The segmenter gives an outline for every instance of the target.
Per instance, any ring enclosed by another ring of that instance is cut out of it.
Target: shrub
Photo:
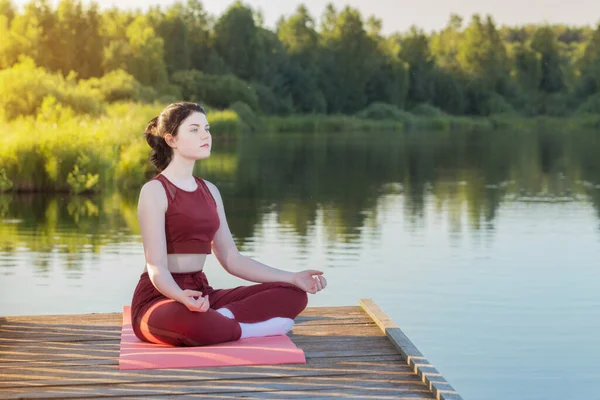
[[[0,70],[0,86],[2,90],[0,94],[0,117],[6,120],[12,120],[21,116],[36,115],[44,102],[45,97],[52,96],[55,102],[72,109],[76,114],[100,115],[105,110],[105,103],[97,91],[78,86],[73,75],[65,79],[60,73],[50,73],[43,68],[37,67],[31,58],[22,58],[20,62],[7,69]]]
[[[257,132],[264,130],[264,127],[260,118],[246,103],[240,101],[236,101],[229,107],[234,111],[235,111],[240,119],[242,124],[242,128],[244,131]]]
[[[508,103],[504,97],[494,92],[493,91],[485,101],[485,104],[482,108],[482,115],[493,115],[497,114],[506,115],[512,115],[516,113],[514,107],[509,103]]]
[[[577,109],[577,114],[600,114],[600,93],[590,96],[582,103],[581,103]]]
[[[109,102],[123,101],[127,100],[142,101],[151,101],[155,99],[157,95],[153,88],[142,85],[132,75],[121,69],[110,72],[99,78],[94,77],[89,79],[80,81],[79,86],[88,92],[97,91],[104,101]]]
[[[378,102],[374,102],[356,114],[358,118],[370,119],[379,120],[391,120],[405,122],[410,122],[414,119],[413,115],[407,112],[402,110],[395,106],[390,104]]]
[[[260,83],[253,83],[252,86],[257,94],[260,110],[268,115],[286,115],[293,112],[293,105],[289,99],[285,100],[280,99],[270,88]]]
[[[417,116],[432,117],[438,117],[448,115],[439,108],[434,106],[427,103],[420,103],[410,111]]]
[[[179,71],[174,74],[171,81],[181,87],[182,95],[185,100],[205,103],[215,108],[224,109],[228,107],[233,103],[237,101],[241,101],[247,104],[255,111],[259,112],[259,100],[256,91],[246,82],[233,75],[209,75],[197,70],[189,70],[185,71]]]

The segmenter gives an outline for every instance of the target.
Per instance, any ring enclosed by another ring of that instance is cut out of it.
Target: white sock
[[[294,324],[294,320],[288,318],[276,317],[266,321],[255,323],[239,323],[242,330],[241,338],[273,336],[282,335],[286,334],[290,330],[291,330]]]
[[[234,319],[234,315],[233,314],[229,309],[225,308],[221,308],[217,310],[215,310],[226,317],[230,319]]]

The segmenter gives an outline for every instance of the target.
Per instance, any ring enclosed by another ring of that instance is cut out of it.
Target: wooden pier
[[[296,324],[289,336],[296,345],[304,350],[307,363],[300,365],[283,365],[240,367],[137,370],[119,371],[118,360],[122,318],[122,313],[43,316],[0,317],[0,398],[55,398],[64,399],[87,398],[213,398],[221,399],[240,398],[310,398],[437,399],[462,400],[459,394],[452,388],[403,333],[381,310],[372,300],[364,299],[359,302],[359,306],[307,308],[296,320]]]

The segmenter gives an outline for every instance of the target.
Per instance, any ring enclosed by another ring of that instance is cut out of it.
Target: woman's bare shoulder
[[[215,199],[220,199],[221,197],[219,190],[216,185],[209,181],[204,179],[201,180],[206,184],[206,185]]]
[[[161,182],[156,180],[150,180],[144,184],[141,188],[139,198],[140,196],[140,202],[149,202],[155,204],[160,204],[166,207],[168,202],[165,190]]]

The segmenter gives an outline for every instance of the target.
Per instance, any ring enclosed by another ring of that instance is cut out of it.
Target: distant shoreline
[[[148,160],[150,149],[143,139],[141,133],[147,121],[158,114],[164,105],[127,102],[108,105],[105,113],[101,116],[81,115],[66,116],[58,112],[47,112],[43,118],[32,116],[2,123],[2,129],[6,132],[0,154],[0,192],[20,191],[53,192],[57,191],[79,193],[100,191],[112,187],[125,189],[144,180],[154,170]],[[597,130],[600,126],[600,115],[590,115],[577,117],[524,117],[508,116],[468,117],[443,115],[419,116],[401,110],[397,119],[376,119],[342,115],[298,115],[281,117],[257,115],[244,109],[208,110],[208,117],[216,140],[233,140],[248,134],[272,134],[276,135],[329,133],[338,134],[433,132],[472,132],[511,131],[517,132]]]

